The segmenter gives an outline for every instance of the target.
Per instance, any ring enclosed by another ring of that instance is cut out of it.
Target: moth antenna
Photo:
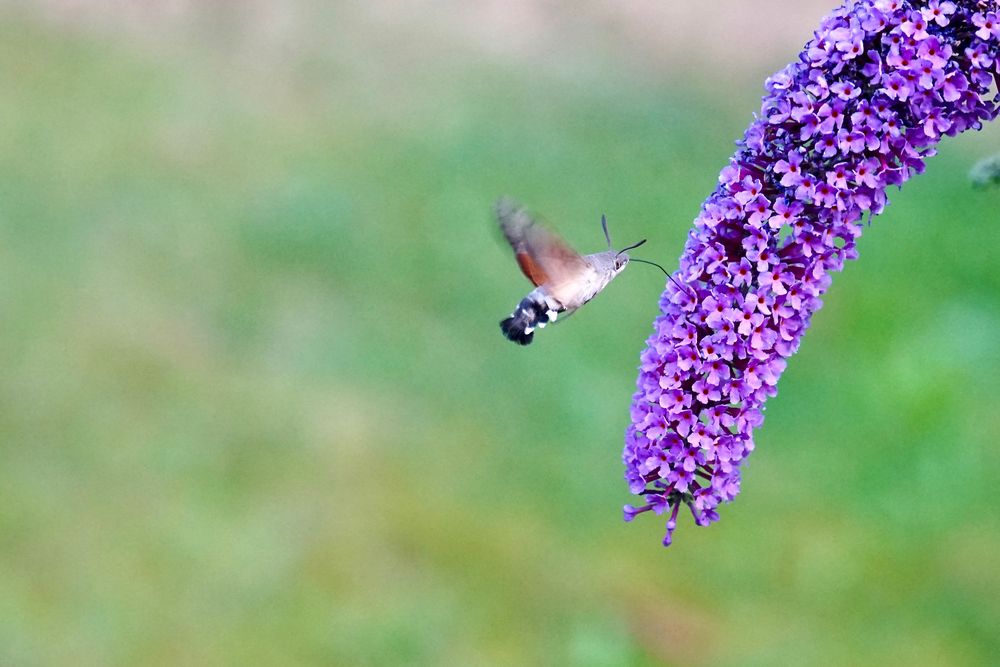
[[[613,249],[612,248],[612,243],[611,241],[607,223],[606,217],[602,212],[601,222],[603,231],[607,241],[609,250]]]
[[[616,257],[617,256],[627,251],[638,247],[646,243],[648,239],[643,239],[637,243],[622,249],[616,253]]]

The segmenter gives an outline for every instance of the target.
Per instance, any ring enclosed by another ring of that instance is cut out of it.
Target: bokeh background
[[[684,520],[670,549],[661,548],[662,523],[649,515],[624,525],[621,449],[636,368],[664,280],[656,270],[636,264],[567,324],[545,330],[527,350],[503,341],[496,324],[529,288],[492,227],[490,204],[506,192],[543,214],[582,251],[601,249],[600,214],[607,213],[618,245],[649,237],[641,256],[674,267],[690,223],[758,104],[764,78],[794,57],[832,3],[818,0],[705,3],[573,0],[168,1],[2,0],[0,12],[0,665],[990,665],[1000,656],[1000,409],[1000,190],[973,191],[966,176],[975,160],[1000,150],[1000,126],[948,141],[860,240],[862,258],[839,275],[772,401],[738,499],[709,530]]]

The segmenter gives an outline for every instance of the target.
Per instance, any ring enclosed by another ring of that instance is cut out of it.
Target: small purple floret
[[[718,521],[717,505],[733,500],[740,490],[740,467],[754,447],[752,431],[763,422],[762,406],[775,390],[787,358],[794,354],[831,280],[830,275],[856,256],[862,218],[879,214],[887,204],[886,189],[920,173],[940,138],[980,127],[1000,114],[1000,99],[991,91],[1000,81],[1000,19],[995,1],[959,0],[852,0],[828,16],[795,62],[767,80],[760,116],[752,123],[694,223],[677,271],[660,299],[661,312],[643,352],[623,457],[630,491],[643,499],[639,507],[625,506],[625,521],[647,511],[668,515],[664,545],[670,545],[680,506],[688,505],[697,526]]]

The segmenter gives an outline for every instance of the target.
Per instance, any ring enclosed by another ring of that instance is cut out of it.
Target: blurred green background
[[[599,215],[606,212],[617,244],[650,238],[641,256],[675,267],[688,227],[759,101],[763,79],[796,55],[830,2],[729,3],[720,15],[671,3],[518,2],[81,2],[0,2],[0,402],[0,665],[989,665],[1000,655],[1000,449],[1000,270],[1000,190],[973,191],[966,176],[973,161],[1000,150],[1000,126],[945,142],[925,175],[910,183],[861,240],[862,259],[839,275],[769,407],[739,498],[711,529],[696,529],[686,516],[670,549],[662,549],[659,519],[622,523],[620,507],[629,500],[619,455],[637,363],[664,281],[655,269],[632,268],[567,324],[545,330],[527,350],[503,341],[496,324],[529,288],[492,228],[490,204],[506,192],[541,212],[584,252],[602,248]]]

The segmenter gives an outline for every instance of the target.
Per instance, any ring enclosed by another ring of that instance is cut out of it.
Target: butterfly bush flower
[[[681,506],[688,506],[696,524],[704,526],[718,520],[717,505],[733,500],[740,490],[740,467],[754,448],[753,430],[763,424],[762,404],[776,393],[777,383],[831,281],[830,275],[856,256],[863,217],[878,215],[887,204],[886,189],[920,173],[941,137],[979,128],[999,113],[995,85],[1000,79],[1000,20],[997,3],[968,0],[862,0],[845,4],[826,17],[797,60],[767,80],[762,108],[719,177],[719,185],[703,205],[675,272],[660,300],[661,311],[643,352],[623,456],[629,487],[643,502],[624,507],[625,521],[648,511],[667,516],[664,544],[669,546]]]

